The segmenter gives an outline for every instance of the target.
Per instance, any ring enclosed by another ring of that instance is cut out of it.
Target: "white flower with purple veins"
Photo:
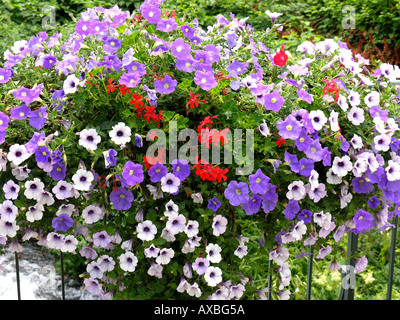
[[[7,155],[7,159],[15,165],[18,166],[24,161],[28,159],[29,158],[31,154],[27,152],[27,151],[24,145],[14,144],[9,149],[9,151]]]
[[[2,236],[9,237],[11,238],[15,236],[20,227],[17,225],[16,221],[9,222],[7,221],[0,220],[0,235]]]
[[[64,243],[60,250],[63,252],[71,252],[71,253],[75,252],[76,249],[78,244],[78,240],[72,235],[67,235],[64,240]]]
[[[395,181],[400,180],[400,164],[391,160],[388,161],[388,165],[385,169],[388,181]]]
[[[374,137],[374,147],[377,151],[381,151],[385,152],[389,150],[391,142],[391,137],[385,134],[380,134]]]
[[[87,267],[86,271],[89,273],[90,277],[96,279],[96,278],[101,279],[103,276],[103,272],[104,272],[101,267],[96,261],[91,261],[87,266]]]
[[[356,134],[355,133],[350,141],[351,144],[353,148],[357,150],[362,148],[363,146],[363,142],[361,137]]]
[[[328,119],[326,117],[323,111],[319,110],[312,110],[309,114],[309,118],[310,118],[314,129],[318,131],[321,130],[326,123]]]
[[[349,107],[347,101],[346,102],[346,97],[340,94],[339,95],[337,102],[337,103],[343,111],[347,111]]]
[[[14,205],[12,201],[9,200],[5,200],[0,206],[0,217],[2,221],[10,222],[15,221],[16,218],[18,214],[18,208]]]
[[[169,230],[172,235],[175,235],[179,233],[184,231],[186,226],[186,217],[181,214],[177,214],[175,213],[170,215],[166,224],[166,228]]]
[[[20,181],[27,179],[31,170],[26,166],[28,165],[23,166],[19,166],[14,164],[11,164],[12,169],[11,172],[16,179]]]
[[[355,177],[360,177],[364,174],[363,173],[367,171],[368,167],[367,163],[362,159],[357,159],[353,165],[353,167],[352,171]]]
[[[131,141],[131,129],[122,122],[117,123],[119,124],[113,126],[111,132],[110,130],[109,135],[112,141],[116,144],[122,146],[126,145],[127,143]]]
[[[144,249],[145,257],[148,258],[157,258],[158,255],[160,251],[161,250],[153,245],[155,244],[151,244],[149,247]]]
[[[97,133],[96,129],[83,129],[79,134],[79,145],[83,146],[85,149],[93,151],[97,149],[97,145],[101,142],[101,138],[99,134]]]
[[[228,221],[226,218],[221,215],[216,215],[213,219],[212,225],[213,231],[213,235],[218,236],[219,236],[225,232],[227,227]]]
[[[375,172],[379,167],[380,165],[377,159],[373,153],[369,152],[364,152],[356,157],[363,160],[367,163],[368,167],[371,172]]]
[[[82,218],[84,219],[85,223],[90,224],[94,223],[100,220],[103,216],[103,212],[101,208],[97,205],[88,205],[82,212]]]
[[[391,81],[395,81],[397,79],[398,75],[397,76],[393,65],[386,63],[382,63],[380,66],[380,68],[382,75]]]
[[[70,74],[64,81],[63,86],[64,93],[67,94],[75,93],[77,91],[79,84],[80,86],[80,81],[74,74]]]
[[[14,200],[18,198],[18,195],[20,188],[21,187],[12,180],[9,180],[8,182],[3,185],[3,189],[4,193],[6,199],[10,200]]]
[[[24,194],[26,198],[31,199],[38,200],[38,197],[44,189],[44,185],[39,178],[34,178],[34,180],[32,181],[27,181],[25,184],[25,189]]]
[[[326,39],[323,41],[321,41],[316,44],[316,49],[322,53],[323,54],[333,53],[335,50],[339,48],[339,46],[337,42],[333,39]]]
[[[322,228],[330,224],[332,216],[331,215],[329,212],[325,213],[322,211],[317,213],[316,212],[313,216],[313,219],[314,223],[315,223]]]
[[[247,255],[248,251],[247,252],[248,248],[246,245],[242,244],[240,244],[233,253],[241,259],[245,256]]]
[[[142,240],[143,241],[150,241],[154,239],[155,235],[157,232],[157,228],[150,220],[146,220],[136,226],[136,230],[138,234],[138,238]]]
[[[73,186],[69,183],[63,180],[61,180],[57,182],[57,184],[52,189],[53,194],[55,194],[56,198],[60,200],[66,199],[72,197],[73,195]]]
[[[176,237],[175,239],[174,233],[173,235],[172,232],[166,227],[162,230],[161,237],[162,238],[167,241],[170,242],[175,241]]]
[[[30,222],[38,221],[42,219],[43,218],[44,208],[42,204],[37,203],[36,205],[28,207],[27,211],[26,212],[26,219]]]
[[[218,267],[210,266],[209,268],[208,266],[206,273],[204,274],[204,278],[208,285],[212,287],[217,286],[221,281],[222,283],[222,270]]]
[[[194,297],[198,298],[200,297],[202,293],[197,282],[196,282],[192,285],[188,286],[186,290],[187,293],[191,296],[196,296]]]
[[[156,263],[160,264],[161,265],[167,265],[173,257],[175,252],[174,251],[172,248],[162,248],[157,258],[156,259]]]
[[[53,195],[48,191],[47,190],[43,190],[39,195],[37,200],[39,204],[50,206],[54,204],[55,201]]]
[[[347,96],[349,102],[351,106],[358,106],[360,103],[360,94],[358,92],[351,90],[349,92],[348,98]],[[344,111],[346,111],[345,109]]]
[[[172,194],[177,192],[181,183],[180,179],[177,177],[172,173],[167,173],[166,175],[161,178],[161,189],[164,193],[165,192]]]
[[[178,205],[177,205],[172,201],[174,200],[169,200],[169,201],[165,206],[166,211],[165,209],[164,215],[168,217],[172,214],[178,214],[179,209]]]
[[[11,49],[14,54],[18,55],[23,52],[24,52],[24,50],[28,48],[28,42],[25,40],[19,40],[15,42],[14,41],[13,47],[12,45]]]
[[[149,268],[147,273],[151,276],[152,276],[156,277],[160,279],[162,278],[162,274],[163,266],[158,264],[153,261],[151,261],[150,264],[151,264],[150,268]]]
[[[356,107],[352,107],[347,114],[347,118],[355,125],[357,126],[364,122],[365,118],[364,117],[364,111],[362,108]]]
[[[307,229],[306,225],[305,225],[303,220],[301,220],[297,222],[297,223],[294,227],[291,233],[291,235],[297,240],[295,241],[299,241],[302,239],[303,235],[305,235],[307,231]]]
[[[75,209],[75,205],[71,204],[67,204],[65,203],[61,205],[60,206],[56,213],[56,216],[58,216],[62,214],[66,214],[70,216],[74,213]]]
[[[50,232],[47,236],[46,240],[47,247],[53,249],[61,249],[64,244],[64,238],[65,238],[63,234],[59,234],[55,232]]]
[[[205,249],[207,254],[206,259],[212,263],[219,263],[222,259],[221,253],[222,249],[221,248],[218,244],[213,244],[211,243],[207,245]]]
[[[294,200],[298,201],[304,198],[306,192],[304,184],[302,181],[293,181],[288,187],[288,191],[286,194],[287,198],[290,200],[294,199]]]
[[[327,193],[325,189],[325,184],[321,183],[319,183],[317,187],[311,187],[307,188],[307,192],[310,199],[311,199],[316,203],[320,201],[321,199],[325,197]]]
[[[94,181],[94,176],[92,172],[82,169],[78,169],[76,173],[72,176],[72,179],[74,183],[74,186],[76,190],[85,191],[89,191],[92,184],[93,179]]]
[[[308,53],[306,54],[314,55],[316,46],[315,45],[315,44],[310,41],[305,41],[299,45],[296,50],[302,53]]]
[[[138,258],[131,252],[127,252],[125,253],[120,255],[118,259],[119,259],[119,263],[122,270],[129,272],[134,272],[136,268],[138,262]]]
[[[188,237],[189,238],[191,238],[197,235],[199,231],[199,223],[195,220],[189,220],[184,230],[184,231]]]
[[[333,110],[332,109],[329,119],[331,130],[335,132],[340,130],[339,123],[338,124],[338,119],[339,113]]]
[[[380,101],[380,96],[379,92],[375,91],[372,91],[364,97],[364,101],[366,105],[370,108],[374,106],[378,106]]]
[[[270,130],[267,125],[265,119],[263,119],[263,123],[259,126],[259,129],[261,133],[262,134],[266,137],[268,137],[270,134]]]
[[[331,253],[332,249],[333,248],[329,245],[325,248],[321,248],[318,253],[316,257],[316,259],[322,259],[326,257],[327,255]]]
[[[350,172],[351,171],[353,166],[351,160],[349,156],[346,155],[342,157],[335,156],[332,166],[332,172],[336,174],[337,176],[342,177],[346,176],[348,172]]]

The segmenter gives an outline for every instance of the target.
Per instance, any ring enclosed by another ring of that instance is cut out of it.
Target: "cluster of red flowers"
[[[157,126],[160,126],[161,121],[165,121],[162,114],[162,110],[159,110],[157,114],[154,106],[144,106],[144,101],[142,101],[142,97],[140,94],[132,93],[132,100],[129,102],[135,109],[136,116],[139,118],[143,117],[149,124],[152,120]],[[127,94],[131,94],[131,91],[124,85],[117,85],[113,83],[113,79],[111,77],[108,81],[109,84],[106,87],[107,93],[111,93],[118,89],[120,94],[124,96]]]
[[[339,93],[340,89],[337,85],[335,79],[333,79],[330,81],[323,79],[324,82],[326,82],[326,85],[324,89],[323,90],[323,94],[330,94],[334,95],[335,102],[336,101],[337,101],[339,97]]]
[[[222,182],[222,180],[226,181],[227,179],[226,174],[229,170],[227,168],[223,169],[218,166],[214,166],[201,158],[200,161],[198,155],[195,160],[196,160],[196,165],[193,166],[193,169],[196,169],[195,173],[198,176],[204,181],[215,181]]]
[[[200,143],[205,143],[208,149],[209,147],[210,149],[212,142],[217,147],[220,143],[224,146],[226,142],[228,142],[227,134],[229,130],[230,129],[226,128],[220,131],[217,129],[213,129],[211,125],[213,123],[212,119],[218,117],[216,116],[207,116],[200,124],[198,127],[198,138]]]

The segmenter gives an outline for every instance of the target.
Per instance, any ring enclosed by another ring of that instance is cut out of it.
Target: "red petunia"
[[[274,57],[274,63],[279,66],[282,67],[285,65],[288,59],[288,57],[284,50],[284,46],[283,44],[279,52],[276,53]]]

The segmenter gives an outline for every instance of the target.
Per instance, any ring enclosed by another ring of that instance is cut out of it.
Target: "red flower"
[[[282,67],[285,65],[288,59],[288,57],[284,50],[284,46],[283,44],[279,52],[275,54],[274,59],[274,63],[279,66]]]
[[[119,86],[119,90],[124,97],[126,93],[130,93],[129,94],[131,93],[130,90],[126,87],[127,86],[123,84]]]
[[[330,81],[323,79],[324,82],[326,82],[326,85],[324,89],[323,90],[323,94],[334,94],[335,96],[334,98],[336,102],[337,101],[339,97],[339,93],[340,89],[337,85],[335,79],[333,79]]]
[[[115,85],[113,84],[113,80],[111,77],[108,81],[109,83],[110,84],[106,86],[107,90],[108,93],[116,91],[115,90]]]
[[[134,105],[135,108],[139,108],[138,105],[139,105],[143,106],[144,104],[145,103],[141,100],[142,98],[143,97],[139,94],[132,94],[132,100],[130,102],[131,105]]]
[[[193,166],[194,169],[196,169],[195,174],[200,177],[203,181],[215,181],[222,182],[222,180],[226,181],[227,180],[226,173],[230,170],[226,169],[223,169],[218,166],[215,167],[211,164],[202,159],[199,160],[199,159],[198,155],[195,160],[196,160],[196,165]]]
[[[208,102],[204,100],[200,100],[196,98],[200,96],[200,94],[198,94],[194,95],[193,92],[191,92],[189,93],[190,97],[189,101],[187,102],[187,106],[188,104],[190,108],[194,108],[194,106],[198,107],[199,106],[199,102],[203,103],[207,103]]]
[[[276,144],[279,148],[284,144],[286,143],[285,139],[281,138],[283,137],[278,137],[280,138],[275,142]]]

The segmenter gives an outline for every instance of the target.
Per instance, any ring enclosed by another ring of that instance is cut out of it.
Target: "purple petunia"
[[[354,223],[355,221],[357,231],[363,231],[369,229],[372,225],[372,215],[368,212],[364,210],[360,209],[361,210],[358,210],[356,214],[353,218]]]
[[[10,113],[10,117],[13,119],[21,120],[27,118],[29,114],[31,111],[29,107],[25,104],[23,104],[19,107],[15,107],[11,109]]]
[[[48,114],[46,110],[46,106],[44,106],[38,109],[39,110],[31,111],[29,114],[29,124],[34,128],[38,130],[40,130],[44,127]]]
[[[105,163],[105,167],[108,168],[115,166],[117,161],[116,157],[115,157],[118,153],[117,151],[113,149],[109,149],[109,150],[103,152]]]
[[[157,23],[157,30],[168,33],[174,30],[178,27],[177,23],[174,17],[172,17],[172,18],[164,20],[163,19]]]
[[[124,166],[122,174],[122,176],[128,184],[128,185],[133,186],[137,184],[140,184],[144,179],[144,177],[143,168],[141,164],[136,164],[131,161],[127,161]]]
[[[207,91],[209,91],[217,86],[217,83],[214,76],[213,72],[207,71],[209,72],[203,72],[198,70],[198,71],[195,72],[194,82],[204,90]]]
[[[131,204],[134,198],[132,192],[122,187],[121,187],[114,191],[110,193],[110,200],[116,210],[128,210],[131,206]]]
[[[372,196],[368,201],[368,207],[372,209],[376,209],[379,205],[380,204],[380,200],[375,196]]]
[[[299,124],[295,117],[291,115],[289,115],[285,120],[281,120],[278,122],[277,127],[279,130],[279,134],[283,139],[287,139],[296,140],[299,136],[301,132],[302,128]]]
[[[20,89],[12,91],[15,98],[21,100],[27,105],[28,105],[32,102],[38,99],[44,84],[42,83],[38,85],[31,89],[30,89],[23,87],[20,88]]]
[[[265,193],[269,182],[270,178],[264,174],[263,174],[261,169],[258,169],[255,174],[250,175],[249,178],[250,188],[251,192],[261,194]]]
[[[156,91],[160,94],[169,94],[173,92],[174,91],[177,84],[177,81],[173,79],[172,78],[171,76],[167,75],[164,79],[155,81],[154,84]]]
[[[242,207],[247,215],[251,215],[257,213],[260,209],[262,202],[262,196],[261,196],[257,194],[252,195],[250,198],[246,203],[242,204]]]
[[[46,56],[43,60],[43,68],[47,69],[51,69],[57,61],[57,58],[54,56]]]
[[[247,70],[248,66],[248,63],[246,62],[240,62],[237,60],[235,60],[225,69],[230,72],[233,71],[235,71],[238,75],[243,73]]]
[[[288,204],[287,205],[284,210],[284,212],[286,219],[291,220],[293,220],[298,212],[300,211],[300,207],[298,201],[294,200],[289,200]]]
[[[285,100],[280,94],[278,90],[274,90],[272,93],[268,93],[264,95],[264,107],[268,110],[274,111],[276,112],[280,110],[283,105],[285,101]]]
[[[155,183],[161,181],[162,177],[164,177],[168,172],[168,168],[163,165],[162,163],[158,162],[157,162],[149,169],[148,173],[150,177],[151,182]]]
[[[302,221],[304,221],[304,223],[310,223],[312,222],[312,218],[313,214],[312,211],[305,209],[303,209],[298,215],[298,219]]]
[[[144,18],[151,24],[156,24],[160,22],[161,20],[161,10],[156,6],[152,4],[148,4],[144,3],[140,8],[141,13]]]
[[[214,197],[215,198],[209,199],[208,203],[208,207],[209,209],[214,211],[215,213],[221,205],[221,203],[218,198]]]
[[[191,50],[191,46],[185,42],[183,38],[177,38],[171,45],[170,47],[172,52],[172,55],[178,59],[184,60],[185,59],[190,55]]]
[[[9,122],[9,117],[5,114],[2,112],[0,112],[0,132],[4,131],[8,128]]]
[[[181,30],[183,34],[186,38],[190,39],[194,36],[195,32],[195,29],[190,27],[187,23],[186,24],[181,26]]]
[[[237,206],[241,204],[246,203],[249,199],[249,191],[248,186],[247,184],[243,182],[231,181],[228,185],[224,192],[224,195],[226,199],[228,199],[230,204],[234,206]]]
[[[187,160],[183,160],[175,159],[172,161],[172,165],[173,173],[174,175],[179,178],[180,181],[184,181],[190,174],[190,168],[188,164]]]
[[[119,81],[120,86],[121,85],[124,85],[129,88],[133,88],[141,82],[141,78],[139,74],[139,73],[134,72],[136,73],[124,73],[121,77]]]
[[[305,177],[309,177],[311,174],[311,172],[314,168],[314,161],[304,158],[302,158],[299,162],[299,174],[305,176]]]
[[[73,219],[67,214],[61,214],[53,219],[52,222],[52,227],[53,227],[55,232],[65,232],[69,230],[73,225]]]

